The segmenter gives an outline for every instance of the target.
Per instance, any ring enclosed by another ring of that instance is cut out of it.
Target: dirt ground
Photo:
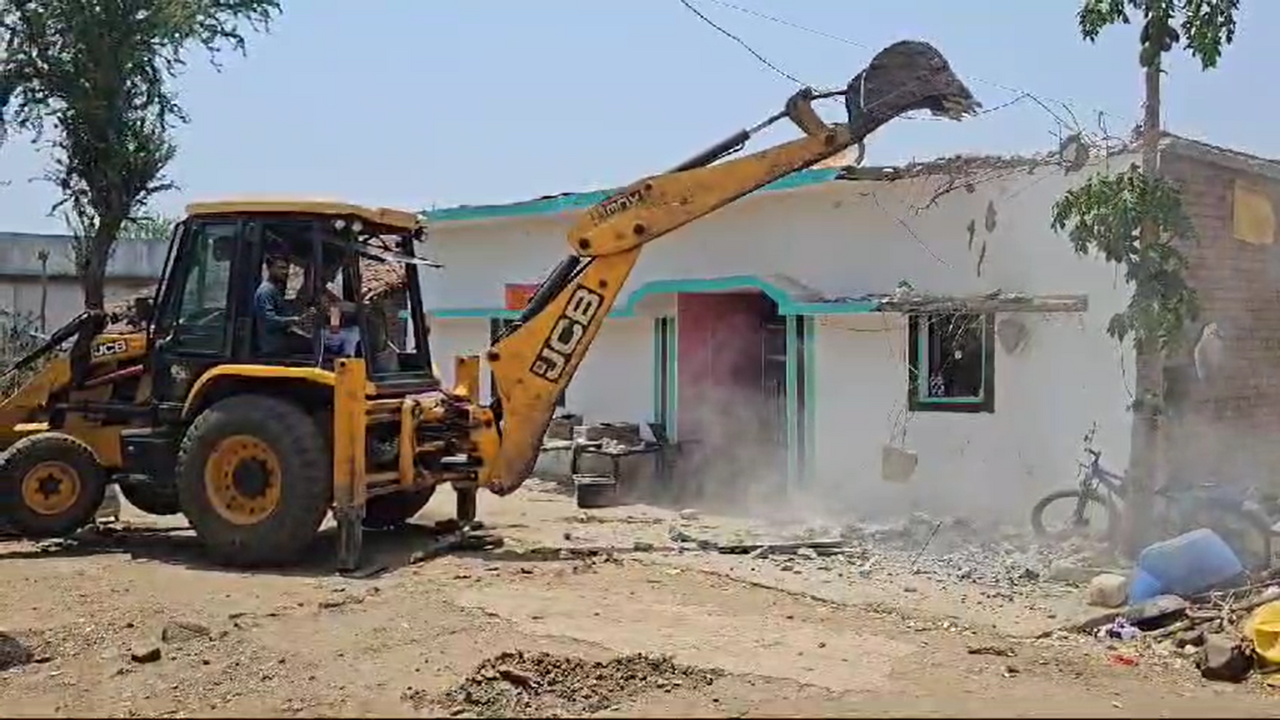
[[[820,559],[807,566],[761,558],[663,552],[675,522],[693,532],[733,532],[735,520],[678,518],[672,511],[637,506],[582,513],[563,495],[532,488],[505,499],[481,497],[481,517],[507,541],[501,550],[423,558],[430,536],[410,531],[368,538],[369,577],[344,579],[325,569],[330,544],[317,545],[315,562],[292,574],[229,572],[205,567],[192,537],[173,523],[128,513],[117,531],[92,533],[74,544],[0,543],[0,711],[9,716],[517,716],[1063,716],[1274,716],[1280,699],[1256,681],[1233,685],[1203,682],[1185,659],[1118,664],[1114,651],[1089,638],[1028,639],[1033,624],[1059,622],[1079,599],[1066,591],[1047,601],[1031,593],[1016,596],[946,579],[856,570],[839,560]],[[449,515],[453,497],[446,490],[424,511],[422,521]],[[574,552],[615,546],[620,552]]]

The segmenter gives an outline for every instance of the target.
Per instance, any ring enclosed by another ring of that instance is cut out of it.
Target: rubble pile
[[[1114,662],[1133,666],[1141,657],[1155,662],[1170,661],[1193,665],[1206,680],[1240,683],[1256,673],[1269,685],[1280,686],[1280,619],[1280,578],[1233,590],[1215,592],[1187,599],[1173,595],[1164,595],[1098,616],[1076,629],[1091,634],[1107,645]]]
[[[922,513],[915,513],[897,522],[857,522],[838,527],[809,525],[796,529],[774,528],[759,531],[758,536],[774,544],[834,543],[841,548],[840,554],[860,560],[868,575],[880,569],[1006,588],[1025,586],[1045,581],[1080,584],[1116,564],[1107,549],[1081,540],[1053,543],[1037,542],[1028,532],[1018,529],[979,526],[960,518],[936,519]]]
[[[628,699],[648,692],[707,687],[723,674],[720,670],[677,664],[669,656],[640,653],[619,656],[603,662],[543,652],[528,653],[516,651],[503,653],[483,660],[467,678],[444,694],[443,700],[452,715],[472,715],[482,717],[518,717],[581,716],[616,706]]]

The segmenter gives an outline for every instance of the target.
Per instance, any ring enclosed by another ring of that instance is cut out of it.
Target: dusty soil
[[[1081,610],[1076,591],[1054,585],[994,587],[897,566],[868,573],[866,557],[733,557],[670,549],[673,523],[692,533],[729,535],[744,530],[739,521],[692,517],[640,506],[581,513],[562,495],[532,489],[506,499],[481,497],[481,516],[507,540],[503,549],[428,558],[432,539],[425,531],[370,536],[368,577],[338,577],[328,569],[331,536],[318,543],[313,561],[290,573],[241,573],[209,568],[186,530],[159,519],[127,514],[122,528],[62,544],[0,543],[0,707],[8,716],[539,716],[991,716],[1273,716],[1279,700],[1256,680],[1237,685],[1207,683],[1181,657],[1123,662],[1122,651],[1087,638],[1028,639],[1028,628]],[[453,500],[446,491],[425,511],[423,521],[447,515]]]

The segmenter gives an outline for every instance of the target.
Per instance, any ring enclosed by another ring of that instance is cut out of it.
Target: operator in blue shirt
[[[289,353],[292,336],[291,328],[300,318],[284,314],[284,293],[287,286],[290,264],[286,258],[277,255],[268,257],[266,262],[267,276],[258,287],[254,296],[255,320],[255,332],[259,354],[267,357],[284,356]]]

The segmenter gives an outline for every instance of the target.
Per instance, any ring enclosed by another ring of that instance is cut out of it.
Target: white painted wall
[[[608,319],[603,326],[591,351],[584,359],[566,393],[566,406],[569,411],[582,414],[587,422],[633,422],[642,424],[653,420],[654,369],[652,320],[647,318]]]
[[[906,444],[920,454],[918,473],[908,485],[891,485],[880,480],[880,449],[906,417],[906,327],[899,316],[827,317],[820,322],[816,342],[816,455],[819,476],[813,489],[824,507],[847,505],[866,511],[1007,509],[1021,520],[1036,492],[1073,482],[1082,436],[1094,420],[1101,426],[1098,442],[1111,466],[1124,468],[1128,453],[1127,386],[1123,372],[1133,364],[1105,334],[1106,320],[1126,302],[1127,292],[1114,270],[1100,261],[1076,257],[1066,239],[1052,234],[1047,225],[1052,202],[1085,174],[1064,176],[1059,168],[1045,168],[1029,175],[1024,169],[976,179],[971,193],[961,187],[930,202],[944,181],[934,178],[891,183],[835,182],[793,191],[758,194],[661,239],[645,251],[623,294],[658,279],[785,274],[832,297],[891,291],[901,279],[932,293],[971,294],[996,289],[1034,294],[1088,293],[1091,309],[1084,315],[1026,316],[1032,334],[1024,350],[1012,357],[997,349],[995,414],[915,413],[907,423]],[[568,250],[564,238],[571,216],[438,224],[431,234],[430,253],[446,266],[427,280],[428,305],[436,308],[501,307],[504,283],[538,281]],[[569,405],[611,415],[610,419],[640,419],[652,413],[651,351],[647,319],[623,333],[621,321],[609,321],[569,392]],[[995,229],[988,233],[984,227],[989,202],[995,209]],[[1123,168],[1128,158],[1118,158],[1111,165]]]

